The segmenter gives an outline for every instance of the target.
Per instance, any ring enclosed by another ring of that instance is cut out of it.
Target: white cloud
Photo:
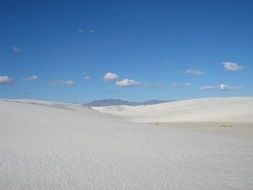
[[[90,30],[88,31],[90,34],[94,34],[96,32],[94,30]]]
[[[187,87],[191,86],[191,83],[187,82],[188,83],[173,83],[169,86],[174,87]]]
[[[131,87],[140,85],[141,83],[137,81],[130,79],[124,78],[120,78],[118,74],[109,72],[105,73],[105,74],[103,78],[104,81],[111,81],[115,82],[115,85],[121,87]]]
[[[230,71],[238,71],[243,69],[243,66],[236,64],[238,63],[232,62],[225,62],[221,63],[223,64],[225,70]]]
[[[103,77],[104,81],[114,81],[119,79],[119,75],[115,73],[108,72],[104,75],[104,79]]]
[[[92,78],[88,75],[85,75],[84,78],[86,80],[90,80]]]
[[[197,75],[202,75],[207,74],[205,72],[200,70],[201,69],[195,69],[191,68],[193,69],[189,69],[184,72],[184,73],[188,74],[193,75],[199,76]]]
[[[140,82],[134,80],[128,79],[124,78],[126,79],[123,79],[116,81],[116,85],[122,87],[130,87],[140,85]]]
[[[83,33],[86,32],[84,33],[94,34],[95,32],[95,30],[89,29],[90,30],[81,28],[79,29],[78,30],[79,33]]]
[[[147,83],[142,85],[143,87],[152,88],[164,88],[167,86],[165,84],[161,83]]]
[[[71,80],[57,80],[52,83],[54,85],[59,85],[70,86],[74,86],[75,84],[75,82]]]
[[[241,87],[236,87],[228,85],[221,83],[223,84],[213,85],[207,85],[203,86],[200,88],[202,91],[215,90],[225,91],[236,90],[243,88]]]
[[[39,79],[38,78],[38,76],[34,75],[30,76],[29,76],[23,79],[25,81],[31,81]]]
[[[83,74],[85,80],[90,80],[91,78],[90,74],[89,76],[85,71]]]
[[[3,84],[10,84],[14,83],[14,80],[11,78],[7,76],[0,76],[0,85]]]
[[[78,30],[79,33],[83,33],[85,30],[81,28],[79,29]]]
[[[13,54],[14,53],[16,54],[23,51],[23,49],[19,47],[12,47]]]
[[[217,86],[213,85],[207,85],[203,86],[199,89],[201,89],[201,91],[206,91],[210,90],[217,89]]]
[[[220,84],[217,86],[218,90],[225,91],[236,89],[236,87],[234,87],[224,84]]]

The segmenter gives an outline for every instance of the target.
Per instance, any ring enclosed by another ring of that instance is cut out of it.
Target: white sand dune
[[[152,105],[140,106],[118,106],[96,107],[92,108],[100,112],[120,116],[126,118],[133,121],[150,123],[148,122],[160,122],[164,123],[169,122],[246,122],[253,123],[253,97],[226,97],[222,98],[207,98],[188,100],[177,101],[171,102]]]
[[[77,105],[38,101],[15,100],[17,101],[0,101],[0,190],[18,190],[23,189],[27,190],[48,189],[53,190],[116,189],[166,189],[181,190],[185,189],[196,190],[207,190],[220,189],[224,190],[237,189],[252,189],[253,185],[253,141],[242,140],[211,135],[143,124],[133,123],[108,115],[99,113],[90,109]],[[154,113],[164,113],[159,107],[154,106]],[[152,109],[147,105],[146,118]],[[180,103],[191,109],[186,101]],[[252,104],[252,99],[248,98],[248,104]],[[167,118],[166,113],[160,118]],[[162,105],[170,107],[168,103]],[[135,108],[137,114],[139,108]]]

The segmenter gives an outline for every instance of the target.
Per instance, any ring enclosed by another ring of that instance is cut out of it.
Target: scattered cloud
[[[90,74],[89,76],[85,71],[83,74],[85,80],[90,80],[91,78]]]
[[[88,75],[85,75],[84,78],[86,80],[90,80],[92,78]]]
[[[104,81],[114,81],[119,79],[119,75],[115,73],[108,72],[104,75],[104,79],[103,77]]]
[[[171,83],[170,86],[173,87],[187,87],[191,86],[191,83],[187,82],[188,83]]]
[[[236,64],[238,63],[232,62],[225,62],[221,63],[223,64],[225,70],[230,71],[238,71],[243,69],[243,66]]]
[[[94,34],[96,32],[94,30],[90,30],[88,31],[90,34]]]
[[[183,72],[183,73],[191,75],[196,75],[197,76],[207,74],[205,72],[200,70],[201,69],[197,69],[191,68],[193,69],[189,69]]]
[[[79,33],[83,33],[85,30],[81,28],[79,29],[78,30]]]
[[[185,82],[187,83],[173,83],[169,84],[157,83],[148,83],[141,85],[144,87],[159,88],[173,87],[176,88],[187,87],[191,86],[191,83],[189,82]]]
[[[7,84],[13,84],[14,82],[15,81],[11,78],[7,76],[0,76],[0,85]]]
[[[69,86],[74,86],[75,84],[75,82],[71,80],[57,80],[51,83],[54,85],[58,85]]]
[[[19,47],[12,47],[12,49],[13,53],[17,54],[23,51],[23,49]]]
[[[134,80],[128,79],[124,78],[126,79],[123,79],[116,81],[116,85],[122,87],[129,87],[136,86],[140,85],[140,82]]]
[[[130,79],[124,78],[120,78],[118,74],[109,72],[105,73],[105,74],[103,78],[104,81],[111,81],[115,82],[115,85],[121,87],[131,87],[140,85],[141,83],[137,81]]]
[[[167,86],[165,84],[161,83],[147,83],[142,85],[143,87],[152,88],[164,88]]]
[[[78,29],[79,34],[80,33],[84,33],[85,32],[90,34],[94,34],[95,32],[95,30],[89,29],[90,30],[87,29],[82,28]]]
[[[23,79],[23,80],[28,82],[31,81],[39,79],[38,78],[38,76],[34,75],[30,76],[29,76]]]
[[[203,86],[199,89],[201,89],[201,91],[216,90],[224,91],[237,90],[243,88],[241,87],[236,87],[224,84],[219,84],[217,85],[207,85]]]

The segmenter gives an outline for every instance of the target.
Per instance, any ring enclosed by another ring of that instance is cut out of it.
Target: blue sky
[[[0,98],[20,98],[53,100],[82,103],[96,99],[115,98],[138,101],[150,99],[182,99],[217,96],[253,96],[252,80],[253,76],[253,1],[249,0],[205,1],[196,0],[192,1],[102,1],[56,1],[1,0],[0,5]]]

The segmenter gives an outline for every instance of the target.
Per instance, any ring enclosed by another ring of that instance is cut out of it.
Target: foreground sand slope
[[[131,107],[133,106],[119,106],[97,107],[92,108],[96,110],[105,113],[124,117],[130,120],[140,122],[160,122],[164,123],[169,122],[230,122],[228,123],[235,122],[239,123],[244,122],[253,123],[253,97],[225,97],[223,98],[207,98],[187,100],[178,101],[172,102],[153,105],[141,106]]]
[[[252,177],[253,173],[253,142],[249,141],[190,132],[171,128],[156,127],[149,125],[132,123],[110,116],[101,114],[88,108],[77,105],[38,101],[24,101],[0,101],[0,190],[6,190],[23,189],[27,190],[46,189],[54,190],[101,189],[169,189],[177,190],[188,189],[210,190],[217,189],[251,189],[253,185]]]

